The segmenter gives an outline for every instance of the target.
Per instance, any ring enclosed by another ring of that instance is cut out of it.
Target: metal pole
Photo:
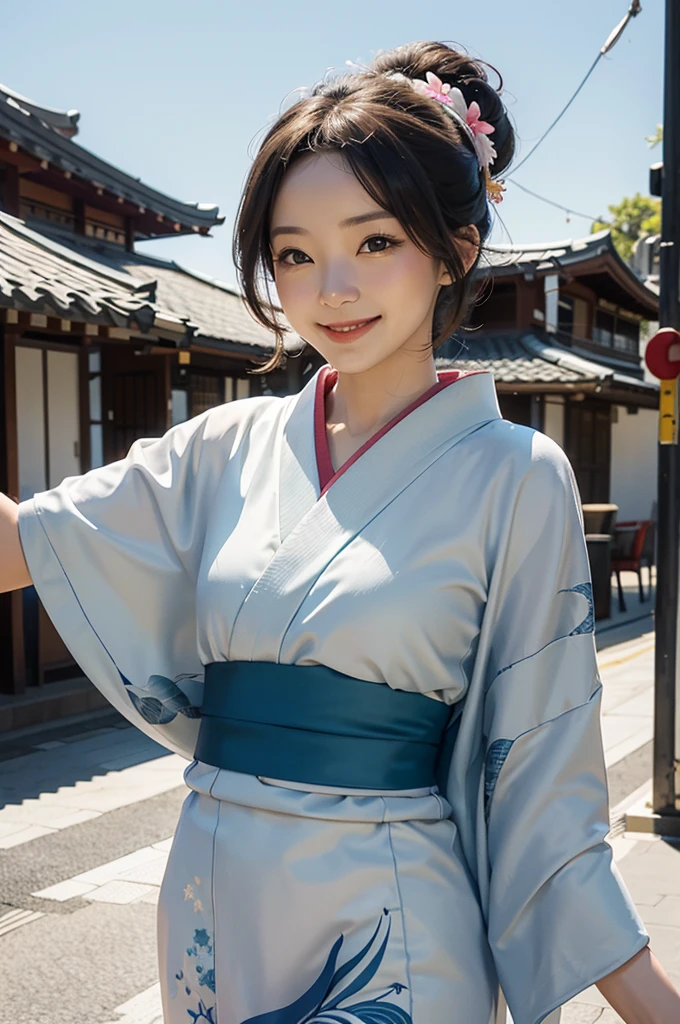
[[[675,813],[679,809],[676,776],[677,657],[680,520],[680,452],[676,436],[672,443],[659,443],[658,498],[658,548],[657,567],[655,681],[653,809],[658,814]],[[666,0],[665,9],[664,159],[662,202],[662,236],[660,256],[660,327],[680,328],[680,58],[680,1]]]

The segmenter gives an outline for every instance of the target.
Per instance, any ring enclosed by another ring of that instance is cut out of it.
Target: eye
[[[378,234],[369,237],[362,245],[360,251],[365,246],[377,243],[378,247],[369,249],[369,253],[378,253],[386,251],[390,248],[395,248],[402,244],[401,240],[385,234]]]
[[[298,255],[304,257],[306,261],[308,258],[305,253],[298,249],[289,248],[284,250],[276,257],[275,262],[288,266],[297,266],[304,265],[300,262],[294,261],[288,261],[287,257],[291,255],[295,256]]]

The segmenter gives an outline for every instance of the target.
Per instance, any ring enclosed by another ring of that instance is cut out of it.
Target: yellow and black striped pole
[[[659,438],[659,445],[665,445],[672,444],[677,445],[678,441],[677,424],[677,404],[678,378],[671,379],[661,379],[660,384]]]

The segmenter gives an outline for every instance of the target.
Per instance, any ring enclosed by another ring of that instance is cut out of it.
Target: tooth
[[[329,327],[329,329],[339,332],[345,333],[356,330],[364,326],[370,322],[370,318],[369,320],[363,321],[355,325],[346,327]]]

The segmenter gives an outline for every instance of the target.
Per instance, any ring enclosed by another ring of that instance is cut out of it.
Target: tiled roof
[[[109,271],[88,260],[75,260],[67,249],[26,228],[22,221],[0,213],[0,306],[25,311],[121,327],[137,326],[142,332],[150,329],[160,311],[153,300],[153,289],[147,282]],[[178,331],[182,331],[182,324],[177,324]]]
[[[158,326],[176,332],[187,340],[230,351],[269,353],[274,350],[274,336],[250,317],[240,294],[236,289],[185,270],[175,263],[84,240],[80,244],[57,242],[29,228],[19,219],[0,213],[0,306],[88,322],[138,328],[144,332]],[[297,335],[290,334],[287,349],[295,352],[302,344]]]
[[[111,245],[89,246],[84,243],[102,265],[130,275],[139,280],[156,283],[156,301],[179,318],[190,320],[195,326],[193,337],[196,342],[228,342],[236,346],[250,346],[272,352],[274,347],[274,336],[253,319],[249,313],[238,290],[231,286],[185,269],[173,261],[165,260],[140,253],[131,253]],[[296,335],[290,335],[289,351],[297,350],[301,344]]]
[[[486,276],[490,271],[494,278],[519,274],[545,274],[565,272],[588,273],[588,263],[606,257],[611,272],[632,296],[645,308],[651,319],[658,310],[658,294],[639,278],[632,268],[618,255],[610,230],[606,229],[581,239],[571,239],[552,242],[525,244],[492,244],[484,248],[479,265],[479,272]]]
[[[111,195],[149,210],[181,225],[185,228],[208,229],[224,221],[216,205],[182,202],[153,189],[134,177],[108,163],[66,137],[69,128],[58,117],[60,112],[48,110],[28,101],[4,87],[0,87],[0,136],[16,144],[29,154],[104,190]],[[73,121],[75,112],[63,116]]]
[[[547,336],[536,333],[517,333],[502,335],[471,334],[463,339],[455,338],[448,340],[438,351],[437,366],[442,369],[454,367],[467,370],[476,369],[490,370],[500,384],[539,384],[574,385],[590,383],[601,383],[644,391],[652,395],[658,391],[658,386],[629,374],[621,373],[610,367],[575,353]]]
[[[491,244],[483,250],[482,262],[486,265],[501,268],[519,268],[529,265],[534,269],[548,270],[555,269],[556,264],[563,266],[576,262],[580,263],[615,251],[609,230],[605,229],[581,239],[570,239],[551,242],[524,244]]]
[[[42,123],[58,132],[67,138],[73,138],[78,132],[78,122],[81,116],[77,110],[63,111],[39,105],[0,83],[0,101],[4,99],[8,103],[35,115]]]

